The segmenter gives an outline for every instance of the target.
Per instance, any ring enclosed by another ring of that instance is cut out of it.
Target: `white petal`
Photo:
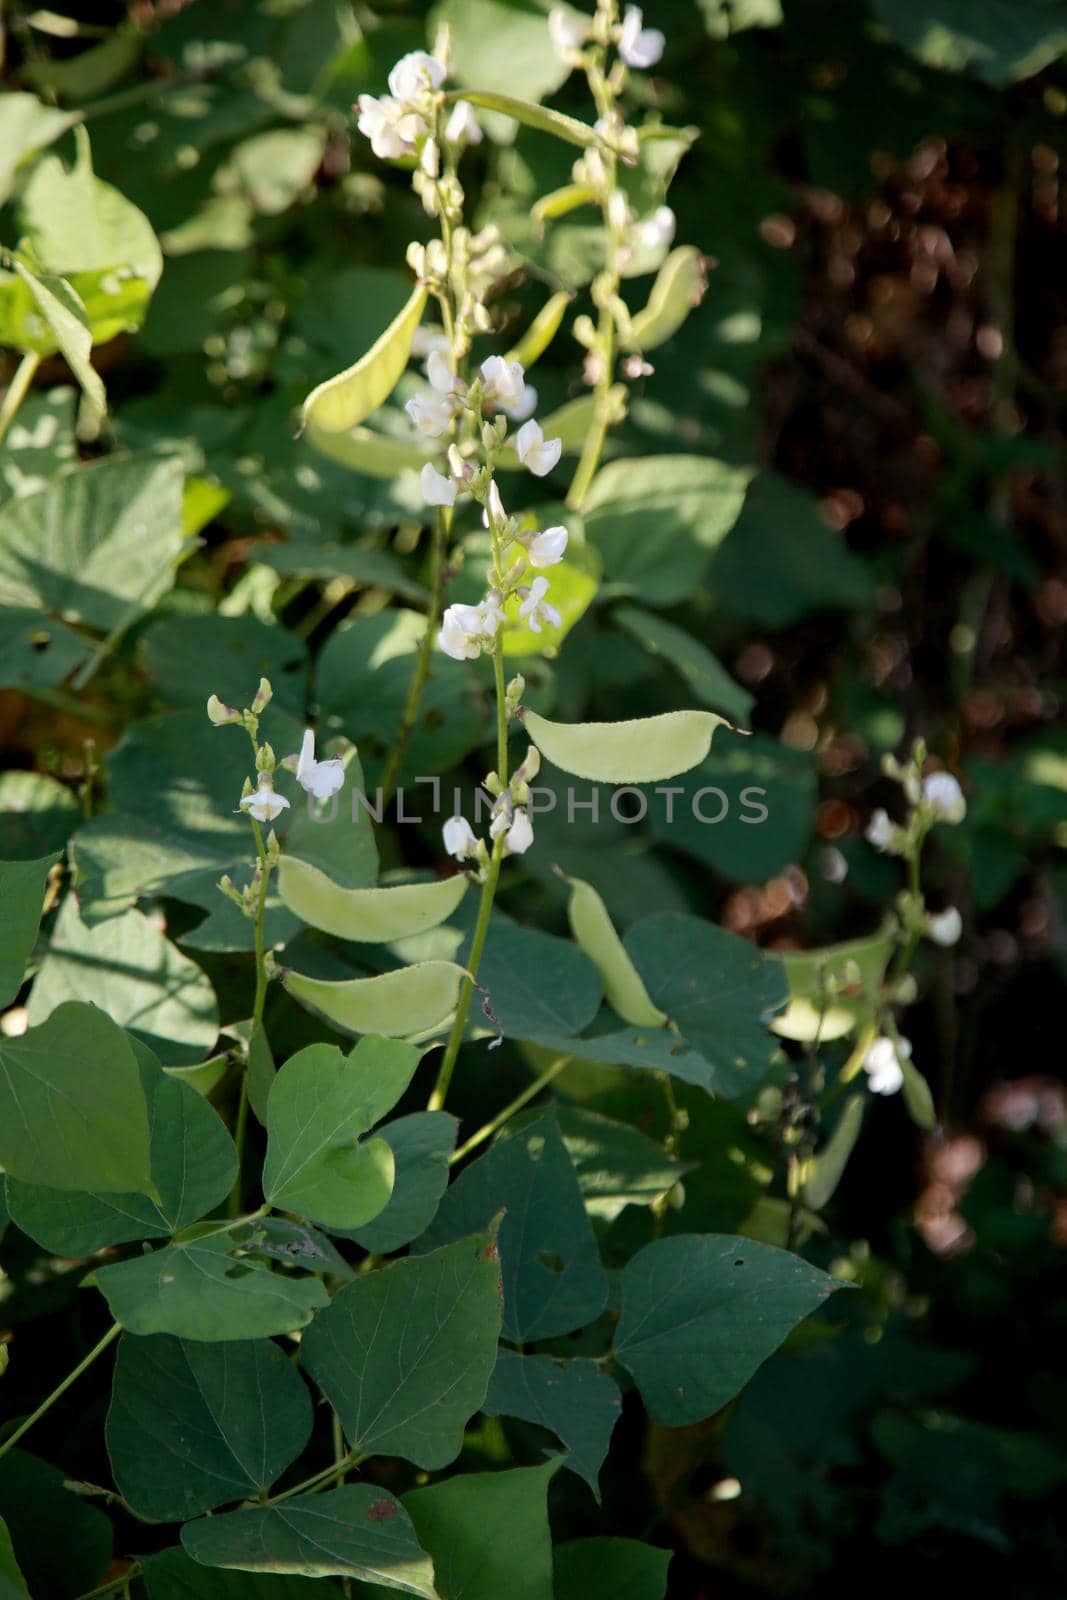
[[[514,819],[505,836],[505,846],[511,854],[523,854],[530,848],[534,839],[533,829],[527,810],[519,808],[515,813]]]
[[[421,489],[425,502],[432,506],[454,506],[457,494],[457,485],[452,479],[442,475],[431,463],[427,462],[422,468],[421,477]]]

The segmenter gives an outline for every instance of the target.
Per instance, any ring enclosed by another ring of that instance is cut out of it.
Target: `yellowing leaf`
[[[619,1016],[636,1027],[659,1027],[667,1021],[666,1014],[653,1003],[641,978],[623,945],[600,896],[593,886],[578,878],[569,878],[570,894],[568,913],[572,932],[576,942],[597,966],[603,982],[606,999]]]
[[[302,408],[301,423],[304,428],[313,422],[320,433],[343,433],[361,423],[388,398],[404,370],[409,357],[412,340],[426,302],[426,288],[420,284],[415,286],[407,303],[366,353],[351,367],[318,385],[308,396]]]
[[[553,722],[527,709],[524,714],[525,730],[546,759],[565,772],[597,782],[629,784],[654,783],[687,771],[706,758],[716,728],[730,725],[714,713],[692,710],[672,712],[651,717],[617,722],[566,724]]]
[[[446,920],[461,902],[469,881],[461,874],[435,882],[345,890],[317,868],[292,856],[283,855],[279,864],[279,892],[285,905],[306,923],[342,939],[365,942],[388,943],[425,932]]]
[[[426,961],[377,976],[330,982],[288,971],[283,980],[285,988],[297,999],[343,1031],[353,1034],[377,1033],[389,1038],[410,1038],[429,1034],[448,1022],[455,1008],[461,984],[467,975],[464,969],[448,961]]]

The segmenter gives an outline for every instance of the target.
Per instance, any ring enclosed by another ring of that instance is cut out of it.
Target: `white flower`
[[[626,9],[618,41],[619,54],[629,67],[646,69],[656,64],[662,56],[665,44],[664,34],[660,30],[642,28],[643,16],[641,8],[631,5]]]
[[[452,398],[432,395],[418,395],[406,402],[405,409],[420,432],[426,436],[434,438],[441,437],[451,425],[455,408]]]
[[[957,908],[951,906],[940,912],[929,916],[927,924],[928,935],[933,942],[942,947],[949,948],[957,944],[961,936],[963,927],[961,914]]]
[[[393,159],[414,154],[417,139],[427,131],[423,119],[399,101],[386,96],[378,99],[365,94],[359,96],[357,127],[370,141],[374,154],[381,159]]]
[[[431,463],[427,462],[423,467],[421,473],[421,490],[426,504],[433,506],[454,506],[459,486],[454,480],[441,474]]]
[[[450,348],[450,341],[443,328],[433,324],[423,324],[416,328],[412,341],[412,353],[418,358],[425,358],[435,353],[447,353]]]
[[[504,837],[504,844],[507,851],[512,854],[524,854],[532,844],[534,839],[533,828],[527,810],[520,808],[515,811],[513,820]]]
[[[958,781],[948,772],[936,772],[924,778],[922,786],[922,798],[936,819],[954,825],[960,823],[966,815],[966,802]]]
[[[541,630],[543,620],[556,627],[562,624],[561,613],[545,599],[549,586],[547,578],[537,577],[530,586],[526,597],[521,603],[519,608],[520,616],[526,620],[531,630],[538,634]]]
[[[525,383],[517,403],[503,407],[506,412],[514,421],[523,422],[532,415],[537,406],[538,392],[536,388]]]
[[[589,34],[589,26],[585,21],[574,13],[562,7],[554,7],[550,12],[548,18],[548,26],[552,42],[558,55],[566,61],[572,53],[580,51]]]
[[[496,480],[492,479],[490,483],[487,495],[486,505],[482,515],[482,525],[488,529],[492,526],[500,527],[506,522],[507,516]]]
[[[881,851],[887,851],[893,843],[897,831],[886,811],[879,807],[873,812],[865,832],[866,839],[877,849]]]
[[[239,803],[240,808],[260,822],[274,821],[290,804],[288,799],[275,792],[272,775],[261,772],[258,776],[258,788],[252,793],[244,796]]]
[[[400,58],[389,73],[388,84],[391,94],[401,101],[409,101],[439,88],[447,75],[446,67],[441,61],[424,51],[413,51]]]
[[[438,395],[447,396],[458,393],[462,386],[460,381],[455,375],[445,353],[435,350],[430,353],[425,367],[426,373],[431,385]]]
[[[530,564],[536,568],[545,568],[556,564],[563,558],[568,542],[568,530],[560,524],[545,529],[531,538],[526,546]]]
[[[472,108],[467,101],[459,100],[456,104],[446,124],[445,137],[450,143],[464,145],[479,145],[483,139],[482,129]]]
[[[484,647],[491,644],[501,622],[500,599],[494,592],[477,606],[456,603],[446,609],[437,638],[438,646],[452,658],[459,661],[478,659]]]
[[[445,852],[459,861],[476,854],[478,841],[469,823],[464,817],[458,815],[449,819],[444,823],[442,831]]]
[[[305,791],[319,799],[329,799],[341,789],[345,778],[343,761],[337,756],[320,761],[315,760],[315,743],[313,731],[308,728],[305,732],[295,769],[297,780]]]
[[[910,1042],[902,1037],[898,1042],[884,1035],[877,1038],[870,1046],[864,1058],[863,1067],[868,1076],[869,1087],[873,1093],[887,1095],[899,1092],[904,1080],[901,1059],[910,1059],[911,1049]]]
[[[562,452],[562,440],[558,438],[546,441],[540,425],[532,419],[523,424],[516,437],[515,448],[520,462],[535,476],[544,477],[558,465]]]
[[[480,370],[484,381],[485,401],[505,409],[518,405],[522,398],[525,386],[523,366],[517,361],[508,362],[503,356],[491,356],[482,362]]]
[[[649,250],[664,248],[670,245],[674,238],[676,227],[676,217],[668,205],[662,205],[648,217],[637,223],[634,230],[639,242]]]

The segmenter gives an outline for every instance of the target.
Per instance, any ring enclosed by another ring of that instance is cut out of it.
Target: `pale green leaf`
[[[103,382],[91,364],[90,355],[93,339],[87,310],[77,293],[65,279],[54,275],[36,274],[16,258],[14,265],[16,272],[27,288],[50,332],[55,346],[63,355],[94,411],[102,417],[107,405]],[[41,350],[37,343],[28,347],[42,354],[52,353],[50,349]]]

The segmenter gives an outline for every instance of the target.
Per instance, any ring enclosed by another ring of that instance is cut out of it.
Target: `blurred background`
[[[708,256],[706,301],[635,387],[615,454],[706,454],[755,471],[741,518],[713,552],[603,544],[607,592],[652,605],[708,647],[733,679],[754,740],[724,776],[768,788],[768,826],[559,834],[522,894],[559,921],[553,859],[595,878],[621,925],[650,910],[696,909],[771,950],[804,947],[870,931],[898,887],[897,866],[862,840],[872,808],[896,803],[879,762],[920,734],[965,784],[969,816],[930,852],[930,902],[962,909],[965,934],[955,950],[924,949],[908,1033],[935,1094],[941,1130],[921,1135],[895,1100],[874,1105],[817,1247],[863,1288],[834,1305],[845,1335],[800,1339],[766,1365],[735,1406],[699,1429],[665,1431],[625,1416],[599,1522],[587,1502],[559,1506],[560,1536],[619,1528],[673,1546],[672,1595],[847,1594],[873,1579],[998,1585],[1030,1600],[1062,1594],[1067,1476],[1067,1087],[1064,1076],[1067,737],[1063,643],[1067,606],[1067,230],[1061,176],[1067,115],[1067,3],[1048,0],[649,0],[645,22],[667,33],[665,58],[635,89],[645,111],[688,133],[670,144],[678,235]],[[78,818],[71,796],[132,715],[201,703],[223,639],[197,632],[218,608],[245,655],[256,630],[283,620],[294,643],[274,663],[298,676],[337,623],[411,591],[419,562],[417,490],[336,469],[294,438],[293,405],[370,343],[405,298],[405,244],[430,232],[404,173],[386,171],[352,130],[351,101],[450,20],[458,78],[588,115],[579,81],[565,82],[536,0],[350,5],[339,0],[150,0],[37,8],[15,1],[1,12],[5,88],[85,112],[96,170],[144,211],[162,242],[166,265],[143,330],[95,352],[113,408],[114,443],[177,453],[202,485],[202,545],[164,606],[128,635],[79,703],[56,684],[0,679],[0,855],[21,853],[26,772],[53,786],[54,835],[61,842]],[[567,219],[537,238],[529,213],[535,196],[568,180],[570,153],[526,130],[473,152],[466,175],[478,222],[496,221],[522,261],[496,302],[505,340],[557,286],[584,291],[597,265],[596,229]],[[610,716],[681,703],[682,685],[605,603],[591,611],[553,669],[554,704]],[[743,1152],[747,1191],[704,1195],[709,1227],[738,1227],[770,1177],[742,1111],[693,1106],[693,1136],[708,1151]],[[381,717],[335,663],[316,695],[373,767]],[[546,408],[582,392],[578,346],[559,338],[535,374]],[[486,733],[482,702],[452,697],[453,748],[417,748],[448,768],[475,750]],[[63,384],[67,369],[53,358],[38,385]],[[0,236],[16,241],[10,206]]]

